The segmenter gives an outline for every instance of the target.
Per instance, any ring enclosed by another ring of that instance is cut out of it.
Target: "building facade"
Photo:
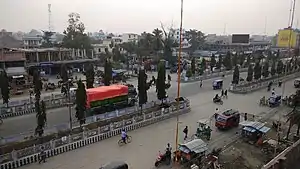
[[[171,29],[170,31],[170,35],[178,44],[180,41],[180,29]],[[182,39],[183,41],[186,40],[188,41],[189,40],[187,36],[186,37],[186,32],[184,28],[182,31]]]
[[[28,49],[33,48],[40,48],[41,44],[42,46],[43,35],[42,33],[36,30],[31,30],[29,33],[24,35],[22,41],[23,39],[24,47],[24,48]]]
[[[126,33],[121,35],[122,41],[122,43],[133,42],[133,43],[137,43],[139,39],[140,35],[132,33]]]

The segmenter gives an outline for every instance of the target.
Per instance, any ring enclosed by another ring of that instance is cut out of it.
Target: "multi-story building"
[[[0,32],[0,37],[5,36],[11,36],[14,34],[12,32],[8,32],[4,29],[3,28]]]
[[[170,35],[178,44],[180,40],[180,29],[171,29],[170,31]],[[186,38],[187,42],[189,40],[187,36],[186,37],[186,32],[184,28],[182,31],[182,36],[183,42]]]
[[[126,33],[121,35],[122,41],[122,43],[131,42],[137,43],[139,39],[140,35],[132,33]]]
[[[29,33],[24,35],[23,40],[24,46],[26,49],[33,48],[38,48],[42,45],[43,35],[42,33],[36,30],[31,30]]]
[[[106,35],[103,30],[99,30],[99,32],[90,32],[89,31],[88,36],[91,37],[96,40],[102,40],[106,38]]]
[[[94,53],[97,57],[98,56],[102,53],[105,53],[106,48],[109,51],[107,52],[112,52],[113,49],[115,45],[118,45],[123,43],[123,41],[122,36],[114,37],[107,36],[106,39],[105,39],[98,41],[97,41],[93,44],[92,45],[94,49]]]

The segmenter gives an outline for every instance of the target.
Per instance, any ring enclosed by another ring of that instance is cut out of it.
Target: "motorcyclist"
[[[127,134],[124,128],[121,132],[121,138],[126,145],[126,143]]]
[[[217,93],[214,98],[213,97],[214,102],[220,102],[221,100],[221,98]]]

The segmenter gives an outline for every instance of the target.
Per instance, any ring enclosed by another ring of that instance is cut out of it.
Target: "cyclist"
[[[121,132],[121,138],[126,145],[127,143],[126,144],[127,133],[125,131],[125,130],[124,128]]]

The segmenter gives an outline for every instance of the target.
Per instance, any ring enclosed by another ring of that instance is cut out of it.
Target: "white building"
[[[122,43],[131,42],[137,43],[139,39],[140,35],[132,33],[125,33],[121,35],[122,41]]]
[[[36,30],[31,30],[27,35],[26,33],[22,39],[25,47],[26,48],[39,48],[42,44],[43,34],[40,32]]]
[[[205,40],[208,44],[218,44],[227,45],[231,44],[232,40],[232,36],[230,35],[220,35],[212,34],[208,34]]]
[[[105,53],[105,49],[107,48],[109,52],[112,52],[112,50],[115,44],[116,45],[123,43],[123,41],[122,37],[108,37],[105,39],[101,40],[97,43],[96,44],[92,44],[92,45],[94,49],[94,53],[95,55],[103,53]],[[120,50],[122,50],[121,48]]]
[[[93,38],[97,40],[102,40],[106,38],[107,36],[104,32],[103,30],[99,30],[98,32],[90,32],[89,31],[88,36]]]
[[[180,41],[180,29],[171,29],[170,31],[170,35],[173,39],[174,38],[175,41],[179,43]],[[183,41],[186,40],[184,39],[188,40],[185,33],[186,32],[184,28],[182,31],[183,35],[182,33]]]

